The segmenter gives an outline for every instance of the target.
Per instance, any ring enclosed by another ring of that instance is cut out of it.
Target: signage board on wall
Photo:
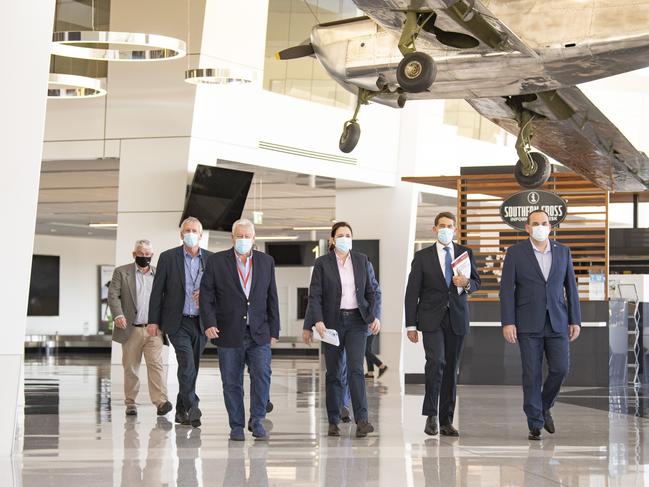
[[[545,191],[535,190],[527,190],[509,196],[502,204],[500,208],[500,214],[503,221],[508,225],[515,229],[524,231],[528,215],[532,212],[539,209],[544,210],[549,216],[550,224],[554,227],[564,220],[567,214],[567,205],[564,200],[554,193]]]

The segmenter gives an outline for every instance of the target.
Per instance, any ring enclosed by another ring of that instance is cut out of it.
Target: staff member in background
[[[171,411],[172,406],[167,397],[166,377],[163,368],[161,355],[163,343],[161,336],[149,336],[146,329],[150,296],[156,268],[150,264],[153,253],[150,241],[142,239],[136,241],[133,253],[134,262],[115,268],[108,290],[108,304],[114,319],[113,340],[122,344],[122,363],[124,370],[124,388],[126,415],[137,415],[136,399],[139,391],[139,370],[143,353],[146,361],[149,393],[152,402],[157,408],[157,414],[162,416]]]
[[[306,344],[311,344],[313,337],[312,326],[316,326],[316,330],[322,338],[328,328],[336,330],[340,340],[340,347],[322,342],[326,366],[326,402],[329,425],[328,436],[340,436],[341,407],[343,388],[340,378],[340,369],[344,350],[348,369],[347,378],[350,389],[354,416],[357,425],[356,437],[364,437],[375,430],[368,420],[367,400],[363,366],[363,361],[368,330],[375,335],[380,329],[380,324],[377,314],[376,304],[379,299],[380,289],[374,287],[369,275],[369,261],[364,254],[352,251],[352,228],[347,222],[338,222],[332,226],[329,253],[318,258],[315,262],[310,285],[307,310],[304,324],[303,339]]]
[[[199,247],[199,243],[202,236],[202,225],[199,220],[193,217],[188,217],[181,223],[180,234],[183,244],[179,247],[167,250],[160,255],[150,300],[148,332],[153,336],[157,336],[161,333],[167,334],[175,350],[178,363],[177,375],[179,384],[179,392],[177,397],[175,421],[184,425],[200,426],[202,413],[199,407],[199,399],[195,392],[200,358],[207,341],[199,317],[199,291],[206,261],[213,253]]]
[[[252,249],[255,238],[254,225],[249,220],[241,219],[232,225],[233,248],[216,253],[208,260],[200,294],[201,314],[206,329],[205,333],[218,347],[224,398],[231,430],[230,439],[236,441],[244,441],[245,411],[244,405],[243,374],[247,363],[250,373],[250,400],[251,418],[249,428],[256,439],[265,440],[269,436],[262,424],[269,399],[271,372],[271,346],[278,341],[280,328],[279,309],[273,257]]]
[[[579,296],[569,247],[548,239],[551,228],[548,215],[544,210],[535,210],[528,215],[526,230],[530,238],[509,248],[505,256],[500,287],[500,305],[504,339],[510,343],[519,343],[522,367],[522,378],[524,397],[524,411],[527,417],[530,440],[541,440],[541,427],[551,434],[555,432],[555,425],[550,411],[560,390],[561,385],[569,370],[569,342],[579,337],[581,320]],[[548,375],[542,385],[544,352],[548,366]]]
[[[436,216],[433,229],[437,234],[437,243],[416,253],[412,262],[405,297],[405,316],[408,339],[415,344],[419,341],[418,331],[422,332],[426,360],[425,371],[425,395],[421,414],[427,417],[424,432],[430,436],[438,433],[437,417],[439,417],[439,432],[446,436],[459,436],[459,431],[452,425],[455,408],[457,379],[464,338],[470,331],[469,313],[467,296],[480,288],[481,281],[477,272],[472,250],[452,242],[456,232],[456,218],[451,212],[442,212]],[[471,269],[469,278],[461,274],[453,276],[452,261],[464,253],[468,253]]]

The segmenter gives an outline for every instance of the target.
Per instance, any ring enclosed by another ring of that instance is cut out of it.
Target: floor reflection
[[[388,372],[379,381],[367,382],[370,417],[378,433],[363,439],[354,438],[354,425],[343,425],[341,438],[326,437],[327,424],[318,362],[312,360],[288,359],[274,361],[271,393],[275,408],[264,425],[271,433],[270,442],[256,442],[249,434],[243,443],[230,442],[218,368],[213,360],[202,367],[197,387],[204,415],[201,429],[173,424],[173,414],[158,419],[153,406],[143,401],[136,417],[125,417],[120,367],[110,367],[106,357],[88,356],[76,358],[47,357],[25,362],[25,413],[20,453],[13,462],[0,464],[2,487],[85,486],[157,487],[164,486],[288,486],[365,487],[390,486],[585,486],[649,486],[646,467],[649,463],[649,437],[645,436],[647,392],[593,388],[565,388],[554,410],[557,434],[546,434],[542,442],[528,442],[520,387],[459,386],[456,420],[461,438],[428,437],[423,433],[424,417],[420,415],[423,388],[409,385],[404,392],[396,374]],[[174,397],[178,389],[171,378],[169,394]],[[147,393],[144,379],[140,399],[146,401]],[[176,370],[167,371],[172,379]]]

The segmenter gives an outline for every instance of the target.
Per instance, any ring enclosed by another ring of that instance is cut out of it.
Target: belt
[[[137,327],[145,327],[148,325],[146,324],[137,324],[133,323],[132,326]]]
[[[360,312],[358,308],[354,309],[340,309],[341,314],[344,316],[348,316],[358,314],[360,314]]]
[[[199,315],[187,315],[183,314],[183,317],[193,319],[198,319],[199,317]]]

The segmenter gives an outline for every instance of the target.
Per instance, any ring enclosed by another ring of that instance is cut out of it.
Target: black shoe
[[[170,412],[173,408],[172,404],[168,401],[163,402],[165,403],[160,404],[157,408],[157,415],[159,416],[163,416]]]
[[[552,415],[548,410],[544,414],[544,428],[548,433],[553,434],[555,433],[555,427]]]
[[[266,413],[269,413],[273,411],[274,407],[273,403],[269,400],[268,401],[266,407]]]
[[[459,433],[457,429],[451,424],[445,424],[447,425],[442,425],[439,430],[440,434],[444,436],[455,437],[459,437]]]
[[[388,367],[386,366],[382,368],[379,368],[378,373],[378,378],[379,378],[387,371]]]
[[[348,408],[346,406],[342,406],[341,409],[341,421],[344,423],[350,423],[351,421],[350,412]]]
[[[359,421],[357,424],[356,433],[356,437],[366,437],[368,433],[373,433],[374,429],[372,424],[366,421]]]
[[[538,441],[542,439],[541,432],[540,428],[533,428],[529,430],[529,432],[528,439],[531,440]]]
[[[252,429],[252,418],[249,418],[247,425],[247,428],[249,432],[250,432],[254,431]]]
[[[335,424],[329,424],[328,431],[328,436],[337,437],[341,436],[340,435],[340,431],[339,427]]]
[[[134,405],[128,405],[127,407],[126,405],[126,410],[125,412],[126,416],[136,416],[137,414],[137,407]]]
[[[424,431],[427,435],[432,436],[437,435],[438,433],[438,429],[436,420],[434,416],[428,416],[426,422]]]
[[[197,428],[201,426],[200,418],[202,417],[202,413],[198,407],[194,406],[188,411],[187,415],[181,424],[186,425],[190,425],[195,428]]]
[[[175,423],[182,424],[189,424],[188,419],[188,413],[184,411],[179,411],[177,410],[175,414]]]

